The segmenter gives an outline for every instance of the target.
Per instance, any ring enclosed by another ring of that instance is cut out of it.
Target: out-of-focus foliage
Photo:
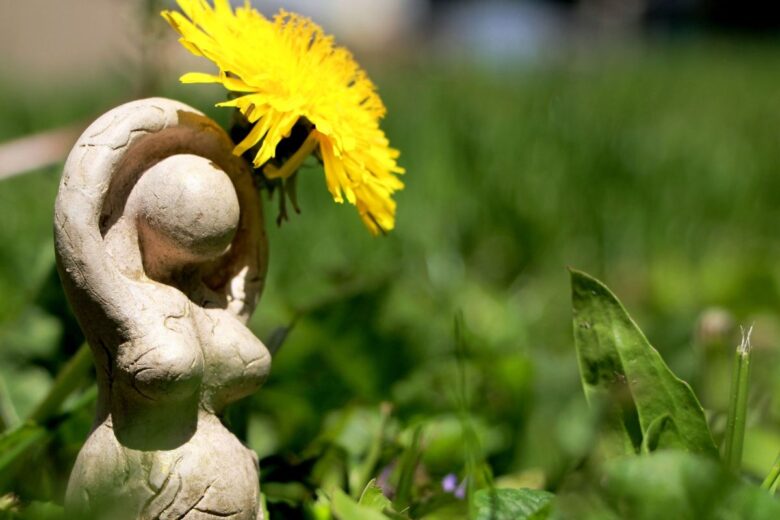
[[[780,73],[777,44],[712,42],[572,57],[539,66],[491,68],[420,61],[368,67],[389,109],[385,127],[407,170],[395,231],[383,239],[370,238],[348,209],[331,204],[317,165],[299,172],[300,215],[276,229],[274,204],[265,205],[272,251],[268,285],[251,327],[264,340],[291,325],[264,389],[229,412],[225,420],[261,457],[263,491],[272,518],[345,518],[364,507],[393,518],[457,518],[467,515],[466,501],[443,489],[442,480],[452,473],[474,507],[487,499],[481,489],[544,489],[555,493],[550,515],[568,518],[651,517],[653,503],[696,513],[702,503],[731,512],[754,504],[772,518],[775,504],[720,470],[715,462],[671,451],[595,467],[584,463],[593,446],[598,415],[589,411],[582,395],[572,337],[567,265],[584,269],[603,279],[625,304],[674,372],[690,383],[704,406],[716,444],[724,434],[734,323],[754,323],[754,363],[744,466],[749,480],[765,476],[780,447],[780,388],[777,377],[780,336],[780,243],[778,233],[780,178]],[[51,219],[60,166],[0,182],[0,416],[5,426],[19,425],[48,391],[53,378],[83,340],[63,297],[53,265]],[[93,421],[89,398],[77,394],[44,423],[46,441],[33,449],[4,491],[15,493],[0,510],[27,509],[34,502],[61,502],[70,466]],[[108,81],[91,83],[78,91],[34,92],[7,84],[0,85],[0,140],[92,117],[130,97],[128,90]],[[216,96],[170,84],[160,94],[181,99],[226,122],[226,115],[208,108]],[[510,507],[538,494],[522,492],[500,497]],[[390,502],[361,502],[376,484]],[[452,322],[459,311],[463,317],[459,348]]]

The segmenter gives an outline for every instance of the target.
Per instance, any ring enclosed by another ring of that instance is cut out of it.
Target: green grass
[[[420,426],[420,463],[429,481],[415,481],[411,500],[434,488],[447,472],[463,477],[473,452],[484,454],[497,483],[536,483],[556,492],[572,488],[587,442],[591,418],[584,410],[572,337],[567,266],[582,268],[603,280],[618,294],[675,372],[692,383],[706,410],[717,442],[724,432],[728,379],[711,381],[731,358],[737,337],[729,338],[729,348],[713,351],[696,344],[696,319],[705,308],[726,307],[740,323],[755,323],[753,363],[743,463],[749,478],[760,479],[768,472],[780,447],[780,387],[776,381],[780,340],[780,203],[780,68],[775,65],[780,44],[711,41],[675,47],[657,46],[565,59],[537,66],[508,66],[503,70],[437,64],[428,59],[369,68],[389,109],[385,127],[407,170],[405,190],[398,195],[398,228],[385,238],[371,238],[352,208],[331,203],[319,168],[301,171],[299,185],[300,215],[276,229],[274,204],[265,205],[271,245],[270,281],[251,325],[261,339],[300,316],[276,358],[267,386],[230,415],[231,424],[262,457],[265,482],[303,482],[311,488],[341,479],[337,463],[363,460],[381,423],[385,444],[372,478],[392,461],[412,458],[413,433]],[[59,167],[0,182],[0,374],[18,418],[30,412],[81,340],[52,270],[51,217]],[[0,138],[4,139],[97,115],[130,95],[130,90],[110,82],[77,90],[34,95],[8,84],[0,89]],[[12,487],[22,500],[59,500],[71,463],[91,424],[90,410],[82,410],[61,424],[31,473]],[[228,114],[210,108],[220,91],[170,85],[163,94],[181,99],[226,121]],[[465,399],[479,449],[465,449],[461,403]],[[458,312],[463,314],[465,355],[458,355],[451,323]],[[272,513],[291,515],[300,508],[294,500],[269,502]],[[380,402],[392,402],[392,417],[382,420]]]

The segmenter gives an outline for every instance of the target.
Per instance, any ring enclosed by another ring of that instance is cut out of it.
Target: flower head
[[[161,14],[181,36],[180,42],[193,54],[205,57],[217,65],[219,74],[189,73],[180,78],[183,83],[219,83],[238,96],[217,106],[236,107],[253,127],[233,151],[238,155],[257,148],[253,162],[269,179],[290,177],[309,153],[316,152],[323,163],[327,187],[336,202],[347,201],[356,206],[363,221],[374,234],[394,228],[395,206],[392,194],[404,186],[397,176],[404,171],[396,162],[399,152],[391,147],[379,124],[386,110],[373,84],[346,49],[335,45],[334,40],[312,21],[296,14],[281,11],[270,21],[247,4],[233,10],[228,0],[214,0],[213,6],[206,0],[177,0],[183,13],[166,11]],[[269,162],[276,157],[277,146],[297,124],[303,123],[309,131],[307,139],[285,165],[277,168]]]
[[[461,500],[465,498],[468,479],[468,477],[466,477],[458,484],[457,476],[453,473],[448,473],[442,480],[442,490],[446,493],[452,494],[456,498]]]

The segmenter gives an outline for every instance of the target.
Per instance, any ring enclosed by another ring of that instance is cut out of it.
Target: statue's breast
[[[194,312],[195,322],[199,333],[205,364],[203,379],[203,387],[204,405],[216,412],[229,403],[253,393],[265,380],[270,369],[270,354],[261,341],[243,324],[225,310],[196,308]]]
[[[134,334],[118,347],[113,378],[129,393],[126,397],[136,394],[146,400],[164,402],[177,401],[194,395],[201,386],[204,369],[204,357],[200,342],[200,336],[193,317],[190,303],[180,292],[170,289],[163,290],[158,284],[146,284],[148,294],[140,295],[136,294],[133,303],[136,309],[133,318],[132,329],[143,332]],[[154,298],[168,302],[168,308],[162,309],[153,305]]]

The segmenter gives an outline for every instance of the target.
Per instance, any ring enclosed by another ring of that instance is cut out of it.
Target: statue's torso
[[[112,379],[99,391],[108,393],[109,414],[95,427],[78,458],[69,487],[80,490],[81,497],[68,496],[71,503],[87,502],[91,511],[112,511],[104,517],[121,519],[214,518],[256,519],[258,515],[259,478],[255,455],[221,424],[216,415],[227,404],[250,394],[262,384],[270,368],[270,357],[264,346],[242,323],[222,309],[203,309],[176,289],[152,282],[132,282],[135,286],[134,320],[142,322],[145,335],[124,341],[110,358]],[[146,300],[160,301],[167,300],[166,315],[155,314]]]

